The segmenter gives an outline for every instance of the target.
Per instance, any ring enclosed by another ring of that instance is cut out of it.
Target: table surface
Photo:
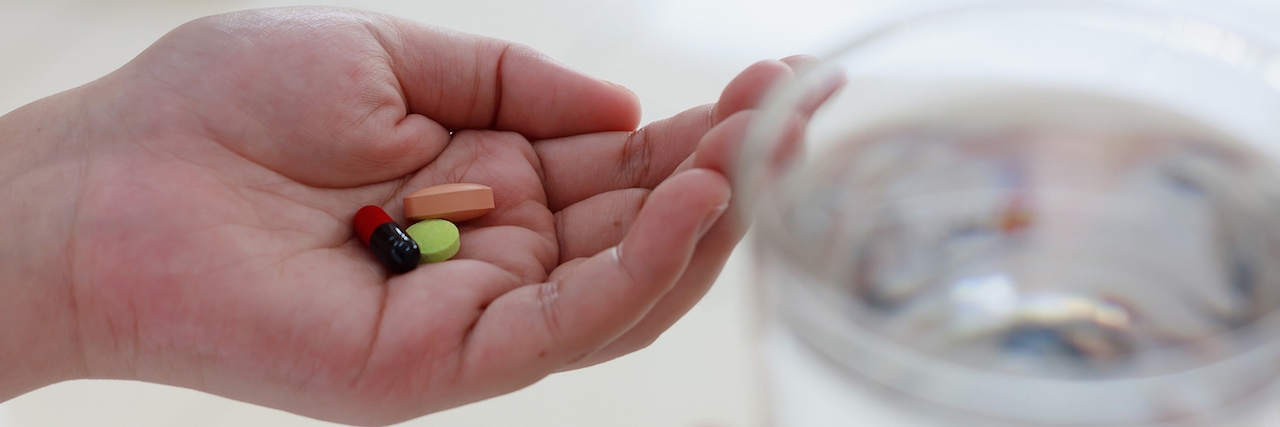
[[[890,0],[656,0],[495,0],[439,1],[383,0],[379,1],[321,1],[328,5],[354,7],[397,15],[453,29],[516,41],[533,47],[573,67],[631,88],[641,97],[646,123],[697,105],[715,101],[721,88],[740,70],[757,60],[813,52],[850,24],[884,8]],[[701,303],[649,348],[598,367],[554,375],[519,392],[409,421],[405,426],[607,426],[761,426],[760,382],[754,350],[751,292],[740,249],[715,286]],[[243,9],[294,5],[286,0],[63,0],[21,1],[0,1],[0,113],[92,80],[119,67],[173,27],[202,16]],[[0,426],[310,426],[333,425],[286,413],[179,388],[123,381],[76,381],[48,387],[0,404]]]

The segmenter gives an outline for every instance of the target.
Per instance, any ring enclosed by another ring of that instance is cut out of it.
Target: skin
[[[744,231],[744,220],[727,208],[731,195],[730,164],[754,108],[770,84],[791,78],[804,57],[757,63],[731,81],[716,104],[702,106],[636,130],[640,114],[636,97],[624,88],[580,74],[522,46],[358,11],[321,8],[292,8],[243,12],[200,19],[174,30],[125,67],[91,84],[41,100],[0,118],[0,302],[0,402],[54,382],[80,378],[132,379],[187,387],[331,421],[356,424],[387,424],[517,390],[555,372],[601,363],[647,346],[701,299]],[[462,225],[462,250],[454,259],[391,278],[352,234],[351,218],[361,205],[379,205],[400,220],[400,197],[423,187],[452,182],[479,182],[495,189],[496,210]]]

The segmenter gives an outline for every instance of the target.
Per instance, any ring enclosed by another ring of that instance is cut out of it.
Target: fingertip
[[[640,104],[635,94],[623,87],[591,76],[552,59],[530,47],[506,41],[451,31],[404,19],[388,19],[387,25],[374,25],[379,40],[387,51],[410,112],[421,114],[439,122],[451,131],[463,129],[485,129],[515,131],[533,140],[596,132],[634,130],[640,121]]]
[[[500,66],[502,94],[495,129],[517,131],[532,139],[542,139],[598,132],[635,130],[639,124],[641,116],[640,100],[636,94],[624,86],[589,75],[550,58],[532,49],[517,45],[504,55]]]
[[[827,76],[815,86],[811,88],[806,97],[795,107],[795,111],[807,120],[813,116],[818,110],[835,96],[845,85],[847,81],[846,76],[842,73],[835,73]]]
[[[618,260],[626,270],[635,274],[650,276],[639,280],[656,283],[665,282],[673,283],[687,263],[699,239],[724,211],[731,199],[731,187],[727,178],[719,172],[702,168],[694,168],[674,175],[653,190],[622,243]]]
[[[683,180],[690,181],[686,184],[675,182],[671,183],[672,188],[678,185],[688,186],[691,193],[685,197],[694,201],[690,202],[699,208],[706,207],[714,207],[726,203],[731,196],[730,185],[727,177],[718,171],[705,168],[694,168],[676,175]]]
[[[821,61],[812,55],[802,54],[797,55],[794,55],[783,58],[780,61],[786,64],[794,71],[798,73],[806,69],[815,65]]]
[[[616,102],[625,107],[621,109],[628,114],[622,115],[627,118],[629,125],[623,126],[626,128],[618,130],[635,130],[639,125],[641,118],[642,111],[640,98],[634,91],[623,85],[607,80],[601,79],[597,79],[613,88],[616,97],[621,98]]]
[[[736,76],[726,87],[716,105],[713,122],[718,123],[738,112],[758,106],[773,85],[785,79],[794,77],[794,73],[788,64],[778,60],[765,60],[754,63]]]
[[[749,126],[759,114],[759,110],[744,110],[731,115],[704,135],[699,144],[691,166],[695,168],[701,168],[717,171],[732,181],[734,169],[733,163],[744,140]]]
[[[570,100],[570,104],[577,104],[588,117],[581,122],[583,128],[549,134],[544,137],[552,137],[611,131],[632,131],[638,128],[641,118],[641,101],[638,95],[628,88],[620,84],[584,73],[561,64],[561,66],[582,77],[579,81],[582,86],[581,99]]]
[[[811,116],[837,92],[843,87],[846,81],[844,74],[839,72],[828,75],[824,75],[810,91],[810,94],[795,108],[805,117]],[[813,55],[800,54],[782,58],[780,62],[785,63],[791,70],[794,76],[801,76],[812,71],[822,61]]]
[[[616,126],[607,127],[604,131],[616,130],[617,131],[635,131],[639,126],[641,121],[642,113],[641,101],[638,95],[628,88],[620,84],[605,80],[599,80],[613,88],[613,103],[617,105]]]
[[[786,57],[779,60],[767,60],[756,62],[740,73],[727,85],[716,107],[715,124],[740,111],[757,107],[771,88],[775,85],[792,78],[817,64],[819,60],[815,56],[801,54]]]

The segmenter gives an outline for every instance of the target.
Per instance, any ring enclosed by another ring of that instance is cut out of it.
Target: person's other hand
[[[72,378],[125,378],[183,386],[333,421],[380,425],[517,390],[557,371],[599,363],[644,347],[692,307],[714,280],[745,227],[736,213],[723,214],[730,198],[729,163],[755,106],[770,83],[790,77],[798,58],[757,63],[729,84],[718,103],[693,109],[638,130],[639,105],[628,90],[569,70],[525,47],[382,16],[345,10],[307,8],[251,11],[205,18],[178,28],[123,68],[99,81],[18,110],[5,118],[0,193],[6,200],[6,262],[30,295],[38,295],[39,341],[27,355],[44,356],[23,389],[4,390],[3,399],[53,381]],[[454,259],[390,277],[352,233],[351,217],[364,204],[380,205],[398,219],[403,196],[422,187],[453,182],[481,183],[494,188],[496,210],[462,225],[462,250]]]

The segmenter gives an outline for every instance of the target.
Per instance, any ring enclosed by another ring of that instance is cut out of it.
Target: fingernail
[[[610,81],[602,79],[596,79],[602,82],[614,87],[628,94],[634,98],[639,99],[638,95],[633,91],[627,87],[617,83]]]
[[[820,62],[818,58],[814,56],[805,54],[797,54],[799,55],[794,55],[783,58],[780,61],[786,64],[795,71],[799,72]]]
[[[622,249],[622,242],[619,242],[618,244],[611,248],[610,254],[614,259],[614,261],[620,262],[622,255],[621,253]]]
[[[620,89],[627,90],[625,91],[631,92],[630,89],[618,83],[613,82],[605,79],[597,78],[597,80]]]
[[[697,236],[700,238],[703,236],[713,227],[729,206],[728,201],[715,207],[707,214],[699,225]]]

